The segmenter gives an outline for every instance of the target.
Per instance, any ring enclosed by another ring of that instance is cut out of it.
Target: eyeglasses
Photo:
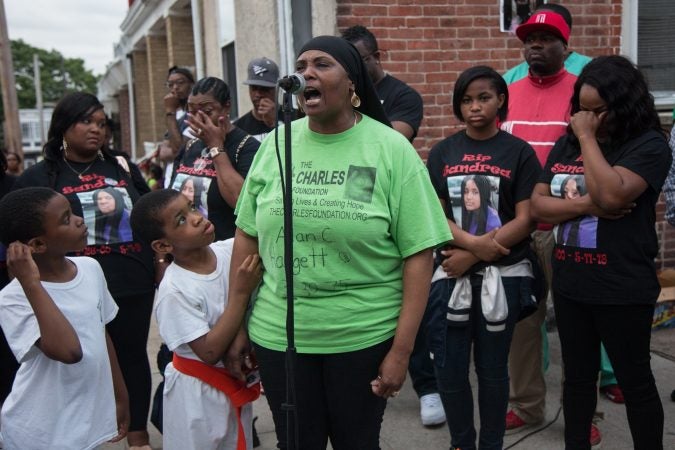
[[[185,80],[176,80],[178,81],[168,82],[164,85],[169,89],[171,89],[175,86],[176,87],[180,87],[188,82]]]

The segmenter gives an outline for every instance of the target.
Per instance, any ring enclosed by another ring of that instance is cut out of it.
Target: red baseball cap
[[[523,24],[516,28],[516,34],[519,39],[524,42],[527,36],[531,33],[537,31],[546,31],[551,33],[562,39],[566,44],[568,41],[570,33],[570,28],[562,16],[554,12],[544,10],[534,14]]]

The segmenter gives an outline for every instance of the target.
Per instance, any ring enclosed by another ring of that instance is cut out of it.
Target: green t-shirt
[[[359,350],[378,344],[394,335],[402,299],[402,260],[422,250],[438,246],[452,238],[446,220],[423,163],[405,137],[365,115],[356,126],[340,134],[324,135],[309,131],[307,117],[292,124],[293,162],[293,206],[295,321],[296,348],[303,353],[335,353]],[[250,235],[258,238],[259,251],[265,267],[262,284],[254,304],[249,323],[249,335],[253,341],[267,348],[281,351],[286,348],[286,302],[283,254],[283,205],[278,163],[273,138],[270,134],[263,142],[256,156],[241,193],[237,207],[237,226]],[[281,160],[284,161],[283,128],[279,129]]]
[[[566,70],[571,73],[578,76],[586,64],[591,61],[591,58],[576,52],[571,52],[565,61],[564,65]],[[525,61],[505,72],[503,77],[507,84],[511,84],[527,76],[528,75],[529,65]]]

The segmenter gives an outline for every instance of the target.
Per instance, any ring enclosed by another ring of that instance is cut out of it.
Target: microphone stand
[[[283,196],[284,202],[284,263],[286,283],[287,312],[286,321],[287,346],[285,356],[286,388],[286,402],[282,404],[282,408],[286,413],[286,427],[287,445],[289,450],[299,450],[298,418],[296,400],[295,369],[297,351],[295,347],[294,326],[294,295],[293,272],[293,221],[292,180],[293,174],[291,144],[291,123],[293,114],[292,95],[291,91],[284,91],[282,108],[284,123],[285,139],[284,148],[285,152],[284,183],[285,192]]]

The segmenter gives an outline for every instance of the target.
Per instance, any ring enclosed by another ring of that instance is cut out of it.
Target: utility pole
[[[41,148],[45,145],[45,131],[42,90],[41,87],[40,63],[38,54],[37,53],[33,55],[34,75],[34,84],[36,96],[36,108],[38,111],[39,116],[40,134],[40,144]]]
[[[18,101],[16,91],[16,87],[11,49],[7,28],[7,24],[4,4],[4,0],[0,0],[0,86],[2,94],[5,120],[5,145],[7,149],[16,152],[23,158],[23,153],[21,135],[21,130],[19,120]]]

